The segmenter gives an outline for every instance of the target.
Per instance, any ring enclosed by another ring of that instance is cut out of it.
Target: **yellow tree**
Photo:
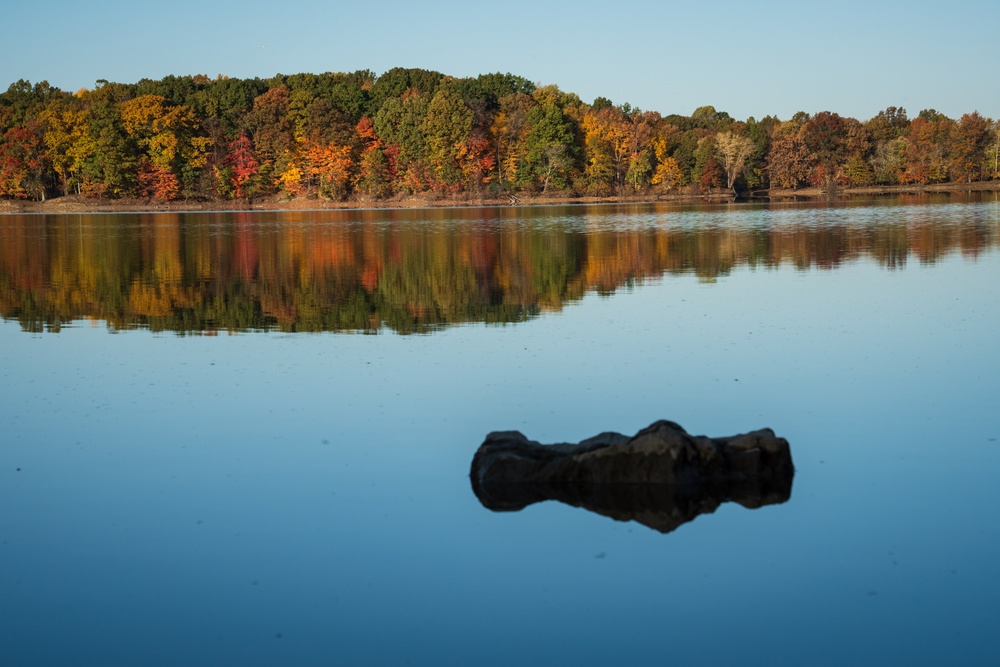
[[[459,95],[446,87],[442,87],[434,95],[429,104],[421,129],[426,141],[427,153],[427,161],[433,174],[432,187],[438,189],[457,190],[465,177],[459,155],[465,153],[465,145],[473,127],[474,115]]]
[[[518,170],[528,151],[527,141],[531,128],[528,116],[531,109],[538,105],[531,96],[523,93],[516,93],[501,97],[498,101],[499,107],[490,129],[495,150],[498,179],[501,185],[505,182],[514,182],[517,178]]]
[[[169,199],[176,195],[180,185],[179,176],[187,175],[192,176],[206,164],[210,139],[197,136],[198,122],[194,112],[187,106],[169,106],[163,97],[156,95],[145,95],[119,104],[123,129],[139,146],[144,154],[140,162],[140,178],[148,194],[156,197]]]
[[[63,195],[68,195],[74,184],[79,194],[79,181],[76,177],[78,170],[78,162],[75,156],[77,145],[85,135],[85,114],[78,106],[69,104],[63,98],[55,98],[39,114],[38,118],[43,128],[43,137],[51,162],[52,167],[59,179]]]
[[[673,190],[683,182],[683,173],[676,159],[668,155],[668,140],[663,137],[658,137],[652,140],[653,149],[657,163],[656,167],[651,178],[652,185],[661,187],[667,191]]]
[[[747,158],[751,155],[754,149],[754,143],[748,138],[730,131],[716,133],[716,156],[726,175],[727,181],[727,188],[732,189],[736,179],[742,170]]]
[[[608,194],[618,191],[623,186],[630,156],[631,140],[629,129],[621,110],[615,107],[603,107],[596,111],[592,109],[584,114],[582,125],[584,140],[586,165],[585,174],[588,189],[595,194]]]

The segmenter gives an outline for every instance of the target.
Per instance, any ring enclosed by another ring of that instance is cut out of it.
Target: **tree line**
[[[885,267],[898,267],[913,259],[929,263],[956,251],[971,256],[996,248],[1000,239],[990,220],[943,226],[933,219],[874,226],[779,225],[772,228],[658,227],[627,230],[585,229],[570,225],[531,226],[481,218],[471,226],[443,218],[412,225],[402,212],[361,211],[350,225],[311,225],[309,213],[288,213],[278,228],[258,225],[248,213],[213,214],[210,224],[192,224],[179,214],[88,216],[84,226],[79,215],[13,216],[0,246],[0,317],[18,320],[27,331],[58,330],[64,324],[90,317],[118,330],[139,327],[185,333],[250,330],[423,332],[467,322],[500,323],[525,321],[545,311],[558,310],[592,292],[606,293],[665,275],[693,275],[708,282],[739,267],[787,267],[831,269],[867,256]]]
[[[974,182],[1000,178],[1000,123],[972,111],[955,120],[929,108],[910,118],[904,108],[890,107],[865,122],[826,111],[810,115],[801,111],[785,122],[773,116],[739,121],[707,105],[687,116],[646,111],[600,97],[589,104],[553,85],[539,86],[520,76],[496,73],[461,79],[422,69],[395,68],[378,76],[372,72],[278,75],[269,79],[195,76],[173,76],[127,84],[98,81],[94,88],[69,93],[47,84],[19,80],[0,96],[0,197],[43,200],[54,195],[81,195],[86,197],[213,200],[270,197],[303,197],[374,202],[413,195],[437,197],[494,197],[506,194],[618,196],[801,188]]]

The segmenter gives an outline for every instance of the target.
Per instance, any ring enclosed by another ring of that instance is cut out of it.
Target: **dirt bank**
[[[166,202],[143,199],[96,199],[77,196],[54,197],[43,202],[19,200],[0,200],[0,214],[41,213],[156,212],[209,211],[377,209],[534,205],[592,204],[597,203],[685,203],[734,201],[738,196],[732,190],[720,190],[709,193],[685,193],[615,197],[523,196],[515,198],[450,198],[411,197],[376,201],[354,200],[338,202],[302,197],[290,199],[283,197],[259,198],[251,202],[227,200],[181,200]],[[1000,191],[1000,180],[967,184],[945,184],[840,188],[829,191],[823,188],[775,189],[753,192],[753,199],[791,200],[832,199],[901,194],[950,193]]]
[[[613,197],[520,196],[516,198],[479,198],[475,197],[444,199],[413,197],[376,201],[352,200],[339,202],[303,197],[290,199],[283,197],[261,198],[249,202],[229,200],[179,200],[166,202],[143,199],[96,199],[77,196],[54,197],[43,202],[19,200],[0,200],[0,214],[31,213],[140,212],[283,210],[391,209],[408,208],[463,207],[524,205],[544,205],[610,203],[693,202],[732,201],[736,196],[731,190],[704,194],[680,194],[655,196]]]
[[[805,199],[855,197],[901,194],[958,193],[969,192],[995,192],[1000,191],[1000,181],[988,181],[984,182],[934,184],[924,185],[919,184],[888,186],[879,186],[827,189],[815,187],[796,189],[782,189],[776,188],[766,191],[766,197],[772,199]]]

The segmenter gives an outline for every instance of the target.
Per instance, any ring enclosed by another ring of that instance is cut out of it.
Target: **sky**
[[[716,0],[710,3],[634,0],[623,5],[587,0],[570,4],[520,0],[486,3],[446,0],[429,5],[399,0],[352,1],[304,0],[294,3],[175,0],[172,4],[98,0],[84,4],[55,0],[40,5],[21,2],[1,10],[7,30],[0,44],[0,91],[19,79],[43,81],[68,91],[94,87],[98,79],[123,82],[174,75],[199,74],[265,78],[280,73],[373,70],[377,75],[393,67],[420,67],[459,77],[506,71],[542,84],[554,84],[590,103],[599,96],[647,110],[686,115],[707,104],[740,120],[774,115],[786,120],[797,112],[831,111],[864,121],[889,106],[904,107],[911,117],[929,107],[955,118],[975,110],[990,118],[1000,117],[997,58],[1000,29],[1000,3],[996,0],[956,0],[952,2],[877,0],[820,3]]]

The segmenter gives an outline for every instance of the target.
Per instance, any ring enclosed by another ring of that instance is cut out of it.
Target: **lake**
[[[366,211],[0,216],[0,643],[6,665],[401,665],[996,665],[1000,660],[995,634],[1000,546],[1000,204],[993,194],[971,199],[918,197],[829,204],[631,205]],[[575,442],[607,430],[632,435],[658,419],[674,420],[692,434],[726,436],[767,427],[789,441],[796,471],[789,498],[754,508],[717,498],[663,530],[550,500],[505,513],[486,509],[469,485],[471,457],[490,431],[517,430],[542,443]]]

